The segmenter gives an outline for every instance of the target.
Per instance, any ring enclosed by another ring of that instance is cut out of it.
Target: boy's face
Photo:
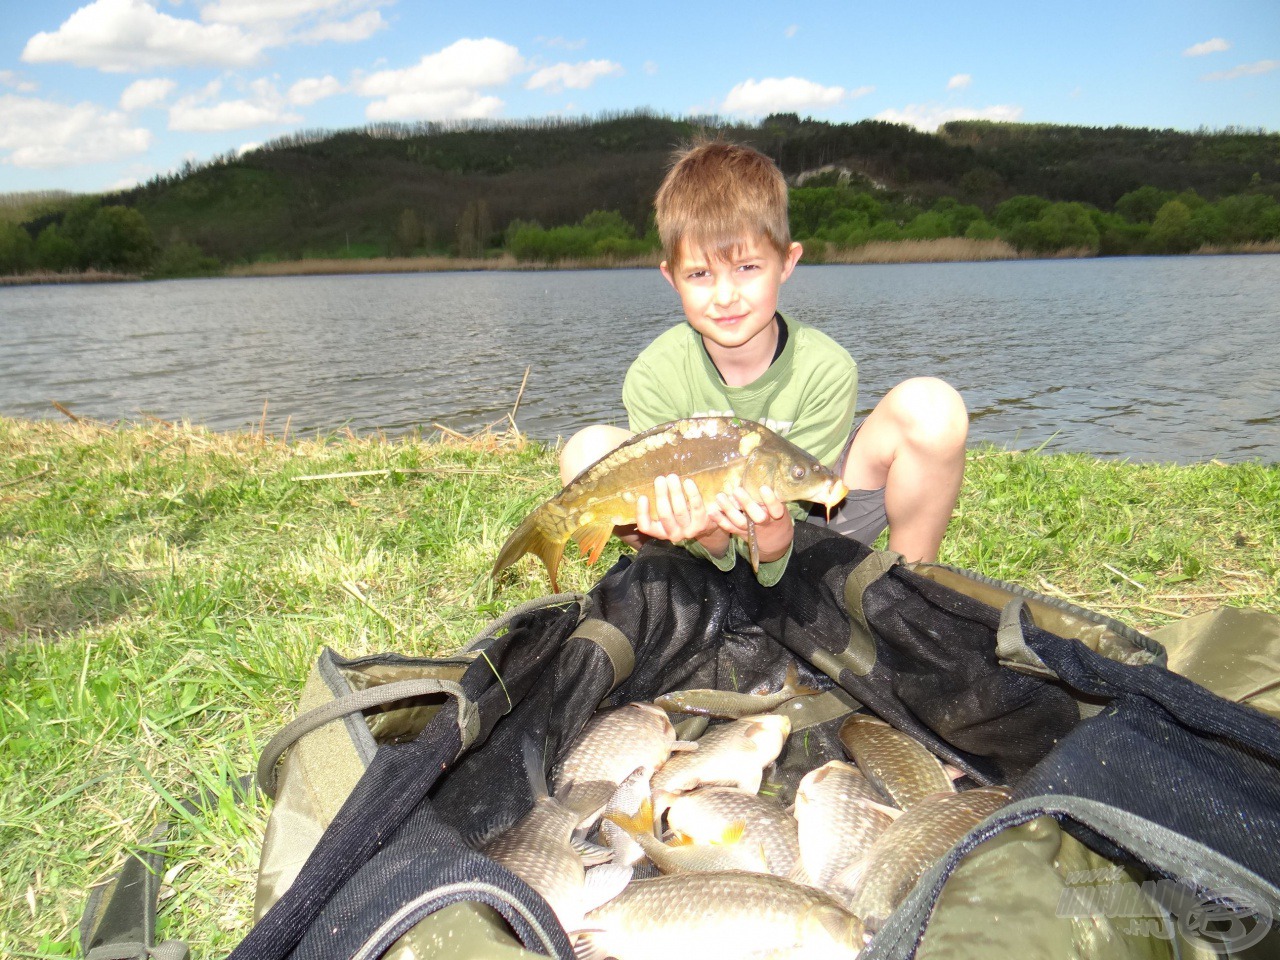
[[[661,271],[679,295],[688,321],[705,340],[727,349],[744,346],[770,327],[776,310],[779,288],[791,274],[802,252],[801,245],[792,242],[784,257],[763,237],[751,236],[735,248],[727,259],[714,258],[699,250],[680,249],[675,261],[661,263]]]

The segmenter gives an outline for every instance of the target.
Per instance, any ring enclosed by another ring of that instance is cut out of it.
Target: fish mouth
[[[849,489],[842,480],[837,478],[829,485],[825,494],[815,498],[814,502],[830,508],[835,506],[848,495]]]

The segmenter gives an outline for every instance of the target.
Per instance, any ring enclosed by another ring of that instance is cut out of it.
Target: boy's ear
[[[781,280],[784,281],[789,277],[798,263],[803,253],[803,248],[801,244],[793,241],[788,248],[787,253],[784,259],[781,275]]]
[[[676,285],[669,266],[668,261],[664,260],[660,262],[660,271],[669,284],[675,289]]]

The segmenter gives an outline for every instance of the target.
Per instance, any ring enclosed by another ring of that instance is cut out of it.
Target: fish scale
[[[601,960],[608,956],[623,960],[671,960],[676,957],[703,956],[724,960],[762,960],[798,956],[843,960],[856,958],[866,940],[859,920],[822,892],[766,874],[727,871],[718,873],[674,874],[631,882],[618,897],[588,913],[574,952],[580,960]]]
[[[736,418],[708,417],[672,421],[632,437],[571,480],[559,493],[530,513],[503,544],[490,575],[496,576],[526,553],[536,553],[546,566],[553,591],[558,591],[557,569],[566,543],[572,537],[588,555],[588,562],[596,561],[616,526],[636,523],[636,502],[640,496],[652,496],[656,477],[673,474],[694,480],[704,503],[711,503],[718,494],[742,486],[750,496],[759,500],[761,487],[769,486],[782,501],[804,500],[833,507],[848,493],[843,481],[809,454],[759,423]],[[758,553],[750,537],[752,564],[758,567]]]
[[[862,864],[854,869],[858,878],[851,884],[852,894],[846,905],[873,930],[884,921],[923,874],[973,828],[1008,802],[1011,793],[1004,787],[985,787],[952,794],[936,795],[923,799],[891,824],[875,842]]]
[[[914,738],[879,719],[866,714],[854,714],[841,725],[839,737],[846,751],[855,761],[862,772],[896,805],[905,810],[926,797],[938,793],[955,793],[955,786],[939,760]]]
[[[830,889],[837,874],[864,859],[875,841],[892,823],[891,815],[877,808],[886,801],[858,769],[842,761],[834,760],[812,771],[804,777],[797,790],[794,809],[803,866],[808,879],[822,889]]]

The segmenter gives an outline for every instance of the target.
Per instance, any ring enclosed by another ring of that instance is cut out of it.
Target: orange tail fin
[[[514,563],[526,553],[533,553],[541,559],[547,570],[552,591],[558,593],[557,569],[565,546],[565,540],[553,540],[544,533],[539,523],[542,507],[531,513],[511,534],[501,549],[490,575],[495,577],[503,570]]]

